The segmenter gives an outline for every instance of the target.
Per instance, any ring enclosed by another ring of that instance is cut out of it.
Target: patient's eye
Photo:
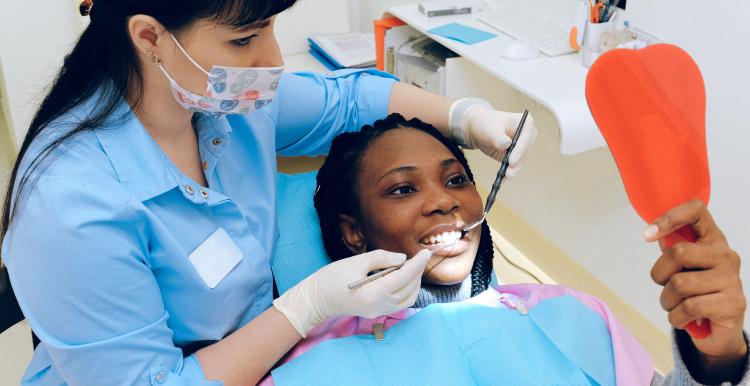
[[[388,192],[389,195],[400,196],[404,196],[411,193],[415,192],[416,190],[412,187],[408,185],[402,185],[397,187],[396,187]]]
[[[468,183],[468,179],[465,175],[461,174],[453,176],[450,180],[449,180],[447,185],[450,186],[462,186]]]

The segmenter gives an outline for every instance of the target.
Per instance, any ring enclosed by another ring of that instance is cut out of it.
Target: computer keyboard
[[[478,19],[489,26],[535,47],[545,54],[551,56],[563,55],[575,51],[570,47],[569,38],[570,30],[574,23],[575,2],[560,0],[529,0],[519,1],[510,0],[506,1],[495,1],[493,7],[486,9],[478,15]]]

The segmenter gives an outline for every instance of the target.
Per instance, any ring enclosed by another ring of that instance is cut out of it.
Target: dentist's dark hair
[[[353,254],[343,241],[339,215],[343,213],[360,219],[356,187],[362,159],[367,150],[374,141],[385,133],[397,129],[414,129],[422,131],[434,137],[446,147],[465,169],[468,178],[473,184],[474,178],[464,154],[457,144],[443,135],[434,127],[415,118],[407,121],[400,114],[394,113],[384,119],[375,121],[373,125],[365,125],[360,132],[342,133],[335,138],[327,158],[317,175],[317,185],[314,202],[319,217],[325,250],[333,261],[352,256]],[[494,251],[489,227],[485,221],[481,226],[481,235],[478,250],[471,271],[472,284],[471,295],[475,296],[488,288],[490,284]]]
[[[130,16],[143,14],[155,17],[169,32],[178,33],[198,20],[206,20],[238,29],[259,21],[265,20],[292,6],[296,0],[99,0],[87,0],[81,4],[81,13],[89,15],[91,21],[71,51],[65,58],[62,66],[37,111],[29,127],[13,167],[3,204],[0,241],[11,227],[13,216],[18,213],[24,191],[33,187],[36,178],[44,168],[54,161],[55,150],[72,137],[82,132],[115,124],[129,117],[130,111],[114,116],[122,100],[129,101],[134,109],[142,102],[143,88],[142,72],[136,50],[129,36],[128,23]],[[91,103],[91,109],[87,108],[84,116],[76,117],[73,127],[31,153],[27,154],[34,141],[54,128],[56,120],[74,118],[65,115],[85,103]],[[23,172],[19,173],[22,159],[24,163]],[[28,155],[31,159],[23,160]]]

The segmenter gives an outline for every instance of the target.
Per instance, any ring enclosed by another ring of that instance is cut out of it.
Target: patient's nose
[[[457,209],[460,205],[459,201],[445,189],[430,189],[427,193],[423,206],[423,215],[442,214],[448,214]]]

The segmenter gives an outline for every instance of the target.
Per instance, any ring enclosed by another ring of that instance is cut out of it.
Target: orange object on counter
[[[405,25],[406,23],[395,17],[389,17],[381,19],[374,20],[375,48],[376,50],[376,69],[383,71],[385,67],[385,53],[384,55],[385,47],[385,33],[388,29],[399,26]]]

